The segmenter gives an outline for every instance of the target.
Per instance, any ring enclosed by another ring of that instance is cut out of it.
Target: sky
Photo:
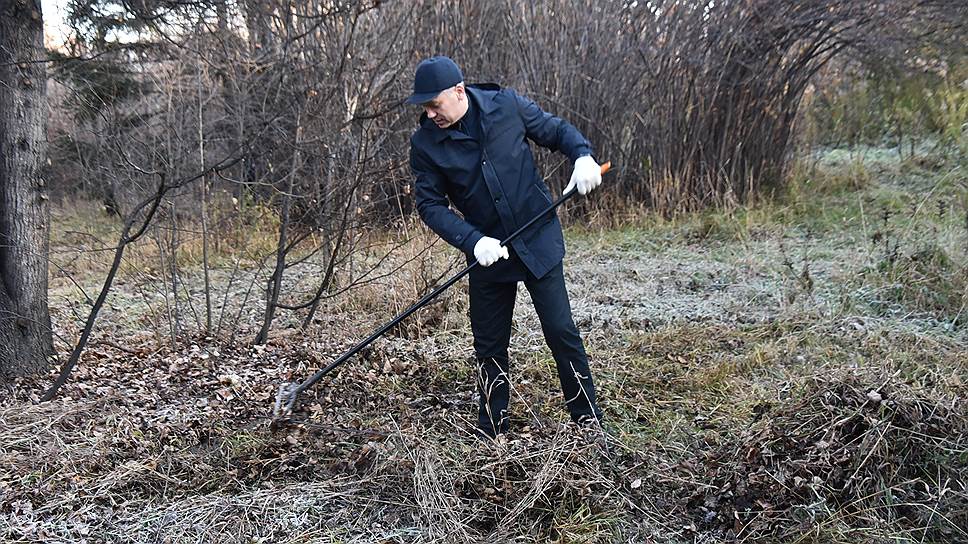
[[[68,30],[64,22],[67,6],[69,0],[41,0],[44,20],[45,32],[45,42],[48,47],[57,47],[63,45]]]

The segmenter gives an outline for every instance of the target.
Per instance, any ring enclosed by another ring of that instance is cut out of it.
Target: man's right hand
[[[491,237],[483,236],[476,244],[474,248],[474,255],[477,260],[482,266],[486,267],[490,266],[502,258],[505,259],[509,258],[508,248],[500,245],[500,241]]]

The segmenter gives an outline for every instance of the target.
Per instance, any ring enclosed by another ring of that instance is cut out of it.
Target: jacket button
[[[494,200],[495,203],[499,203],[501,199],[500,197],[496,197]]]

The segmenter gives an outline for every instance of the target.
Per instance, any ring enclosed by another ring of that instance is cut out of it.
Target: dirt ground
[[[298,329],[298,316],[282,316],[267,346],[247,345],[259,314],[260,286],[245,305],[246,283],[224,288],[242,324],[235,344],[199,335],[172,348],[153,327],[151,289],[135,277],[117,286],[93,343],[60,396],[51,403],[34,404],[48,378],[8,384],[0,410],[0,539],[14,542],[968,542],[968,386],[964,293],[968,232],[963,167],[910,165],[874,152],[863,160],[835,152],[824,154],[792,193],[750,206],[665,220],[646,217],[620,229],[570,228],[565,267],[575,318],[584,336],[606,416],[604,437],[569,425],[550,357],[525,289],[520,287],[512,346],[512,432],[500,444],[480,440],[470,433],[476,407],[465,285],[371,347],[304,398],[288,426],[271,430],[268,417],[280,382],[306,378],[412,299],[414,284],[391,277],[327,305],[307,332]],[[54,319],[65,324],[79,310],[69,286],[55,283]],[[454,255],[437,246],[438,266]],[[312,272],[288,279],[295,290]],[[214,276],[226,285],[227,270]]]

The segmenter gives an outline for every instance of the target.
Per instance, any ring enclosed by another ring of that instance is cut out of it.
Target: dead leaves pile
[[[661,439],[633,448],[617,442],[610,456],[542,413],[517,423],[508,443],[496,446],[469,435],[474,404],[470,364],[455,357],[454,346],[432,341],[389,339],[376,343],[303,399],[291,425],[275,433],[268,428],[269,412],[279,383],[304,378],[348,347],[294,334],[277,336],[269,345],[228,348],[200,339],[176,351],[137,346],[94,345],[57,401],[33,405],[25,392],[42,390],[42,384],[21,382],[0,408],[0,539],[28,542],[122,540],[212,541],[219,528],[245,527],[249,534],[276,543],[335,523],[347,535],[371,535],[375,542],[404,534],[429,541],[505,540],[527,535],[535,540],[609,540],[623,536],[660,542],[697,538],[752,541],[781,539],[809,531],[845,534],[859,525],[887,536],[903,533],[935,541],[958,541],[967,525],[968,407],[964,398],[933,386],[851,370],[812,378],[755,409],[749,426]],[[221,520],[214,510],[230,503],[236,525]],[[313,515],[293,515],[291,507],[298,504]],[[304,497],[303,488],[323,495]]]
[[[816,377],[799,392],[793,391],[774,405],[760,406],[748,431],[719,444],[707,444],[701,454],[686,459],[677,466],[679,494],[686,502],[693,530],[718,532],[727,537],[748,540],[793,538],[811,531],[829,535],[848,534],[853,526],[867,526],[886,537],[903,533],[932,541],[956,541],[968,538],[968,466],[964,463],[968,450],[968,402],[960,396],[935,397],[898,379],[847,372],[831,377]]]
[[[128,539],[144,534],[150,521],[163,534],[193,535],[188,540],[209,540],[212,534],[194,532],[195,520],[173,523],[155,508],[190,508],[192,514],[207,519],[213,515],[197,497],[212,496],[211,504],[221,504],[225,493],[253,496],[270,489],[294,496],[300,486],[335,482],[333,505],[344,504],[344,510],[330,515],[362,531],[399,531],[401,524],[437,539],[454,535],[453,526],[439,523],[433,501],[454,501],[453,514],[466,523],[463,535],[482,539],[499,528],[550,533],[576,504],[593,518],[605,510],[602,496],[625,486],[623,474],[605,478],[586,450],[595,446],[576,442],[574,429],[569,436],[539,432],[521,435],[510,448],[499,452],[470,434],[466,416],[473,412],[472,367],[460,360],[448,361],[445,354],[453,347],[410,341],[379,341],[301,400],[292,423],[279,433],[269,430],[269,410],[280,382],[304,378],[347,347],[283,334],[268,345],[228,348],[200,339],[176,351],[137,346],[94,345],[84,356],[73,377],[54,402],[38,404],[31,401],[48,381],[20,382],[0,408],[0,519],[0,539],[20,541]],[[257,527],[271,527],[285,516],[255,505],[245,519],[261,536],[277,540]],[[464,369],[469,376],[454,375],[455,369]],[[429,369],[428,357],[438,365]]]

